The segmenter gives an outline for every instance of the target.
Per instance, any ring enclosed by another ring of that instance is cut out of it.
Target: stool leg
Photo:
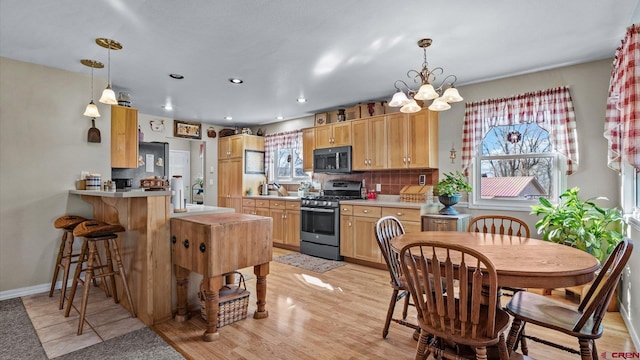
[[[112,242],[112,245],[118,269],[118,272],[121,278],[123,285],[123,287],[129,303],[132,317],[136,317],[136,313],[134,304],[128,285],[127,281],[124,267],[122,263],[117,244],[116,239],[110,239],[109,242]]]
[[[82,269],[83,263],[87,256],[88,242],[86,238],[83,241],[83,242],[76,266],[73,280],[68,301],[67,302],[67,306],[65,310],[65,317],[69,317],[70,310],[72,306],[76,291],[78,282],[81,281],[80,276]]]
[[[68,278],[69,276],[70,266],[72,262],[72,250],[74,241],[74,237],[73,233],[69,232],[69,236],[67,236],[66,244],[65,249],[65,253],[63,257],[64,264],[63,269],[63,274],[61,292],[60,296],[59,309],[63,309],[67,286]]]
[[[115,303],[119,303],[119,298],[117,294],[117,291],[115,279],[115,272],[113,266],[113,262],[112,255],[110,247],[110,243],[111,239],[104,242],[104,246],[107,259],[107,265],[106,263],[107,271],[109,275],[109,279],[111,283],[111,287],[113,290],[113,298]],[[103,278],[106,287],[106,279]]]
[[[101,259],[99,252],[96,252],[96,255],[94,261],[96,261],[98,265],[96,269],[100,268],[100,273],[103,274],[105,273],[104,268],[102,264]],[[101,278],[101,283],[103,286],[103,290],[105,293],[106,297],[110,297],[111,295],[110,290],[108,284],[104,279],[105,278]],[[95,278],[94,276],[93,281],[94,286],[99,287],[96,276]],[[107,257],[111,256],[109,255],[107,251]]]
[[[78,327],[77,336],[82,334],[86,311],[87,304],[89,296],[91,280],[93,276],[95,254],[97,251],[95,241],[89,241],[89,251],[87,267],[85,273],[85,277],[83,285],[83,295],[81,305],[79,322]]]
[[[61,262],[63,255],[65,247],[68,232],[66,231],[68,230],[63,230],[63,234],[58,253],[56,262],[54,266],[54,270],[50,289],[49,293],[49,297],[52,297],[55,287],[55,285],[57,281],[59,269],[59,264],[61,264]]]

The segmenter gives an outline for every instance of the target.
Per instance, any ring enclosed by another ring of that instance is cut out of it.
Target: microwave
[[[313,170],[317,173],[348,173],[352,172],[352,146],[341,146],[339,147],[326,148],[318,149],[314,149],[313,154]]]

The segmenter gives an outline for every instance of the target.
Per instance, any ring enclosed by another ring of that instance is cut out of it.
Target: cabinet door
[[[244,135],[235,135],[229,137],[229,158],[241,158],[245,155],[243,153],[244,145],[243,140],[244,142]]]
[[[332,125],[326,125],[320,126],[315,128],[315,142],[316,148],[327,148],[333,146],[333,140]]]
[[[308,172],[313,171],[313,150],[315,147],[315,132],[314,128],[303,129],[303,171]]]
[[[385,117],[376,117],[368,120],[368,139],[367,137],[368,145],[367,147],[368,151],[368,165],[370,170],[379,170],[387,168],[387,160],[388,154],[386,124]]]
[[[381,263],[383,262],[381,252],[377,243],[375,232],[375,226],[378,218],[360,217],[353,216],[354,234],[354,257],[358,259],[374,262]]]
[[[356,120],[352,121],[352,133],[353,137],[352,146],[352,166],[353,170],[368,170],[369,168],[368,162],[369,158],[369,119],[364,120]]]
[[[408,168],[438,168],[438,113],[425,110],[409,115],[407,124],[408,128],[407,135]]]
[[[425,217],[423,220],[423,227],[425,231],[457,231],[457,224],[458,218],[446,219],[436,218],[432,218]]]
[[[386,115],[387,143],[388,148],[387,165],[389,169],[401,169],[407,167],[407,156],[406,145],[407,129],[405,115],[401,113]]]
[[[230,137],[220,137],[218,141],[218,159],[226,159],[229,157],[230,153]]]
[[[267,208],[256,208],[255,211],[255,215],[269,217],[270,215],[270,210]]]
[[[354,257],[354,245],[353,236],[354,232],[353,221],[353,216],[347,215],[340,215],[340,255],[348,257]]]
[[[402,224],[405,230],[405,233],[421,232],[422,231],[421,226],[421,222],[411,221],[401,221]]]
[[[116,105],[111,105],[111,168],[138,168],[138,124],[137,117],[138,113],[137,109],[133,108],[124,107]]]
[[[298,247],[300,246],[300,210],[285,210],[285,244],[288,245]]]
[[[274,244],[285,244],[284,237],[284,215],[285,211],[282,207],[282,209],[270,209],[270,215],[274,221],[272,226],[273,232],[272,236]]]
[[[333,146],[346,146],[352,144],[351,129],[351,122],[342,122],[340,123],[332,124],[333,132]]]

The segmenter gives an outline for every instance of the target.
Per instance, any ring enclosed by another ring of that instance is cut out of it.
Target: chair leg
[[[407,316],[408,311],[409,301],[411,296],[409,292],[407,291],[405,291],[404,297],[405,297],[403,309],[403,315],[402,319],[405,320]]]
[[[527,340],[525,336],[525,332],[526,322],[523,322],[520,332],[519,339],[521,350],[523,355],[528,355],[528,351]]]
[[[83,295],[81,303],[80,316],[78,326],[77,336],[82,334],[88,300],[89,296],[90,286],[93,275],[95,255],[97,251],[96,245],[94,241],[89,242],[89,250],[87,267],[85,273],[85,278],[83,284]]]
[[[72,285],[67,303],[64,316],[69,317],[71,307],[72,307],[77,287],[77,285],[80,280],[80,275],[82,270],[84,259],[86,259],[88,250],[88,242],[85,237],[83,242],[74,274]]]
[[[68,232],[64,229],[63,236],[60,244],[56,262],[54,266],[53,276],[49,293],[49,297],[52,297],[55,287],[55,285],[57,281],[59,269],[59,265],[61,262],[63,255],[65,247]]]
[[[420,336],[417,345],[415,360],[426,360],[429,356],[431,353],[430,345],[430,341],[433,341],[433,339],[426,335],[424,331],[420,333]]]
[[[72,250],[74,239],[74,234],[70,233],[66,240],[65,251],[63,258],[64,264],[63,269],[63,273],[61,291],[59,303],[59,310],[64,309],[64,304],[67,286],[68,279],[70,270],[70,266],[72,262]]]
[[[388,309],[384,327],[382,335],[383,339],[387,337],[390,324],[390,323],[392,319],[395,306],[396,302],[397,302],[398,290],[394,289],[392,293]]]
[[[130,307],[132,317],[136,317],[136,313],[134,304],[125,274],[125,272],[121,257],[120,256],[117,244],[117,239],[111,239],[108,241],[112,242],[112,245],[114,252],[118,269],[118,273],[120,274],[122,281],[124,290],[128,300]],[[114,292],[115,295],[115,289]]]
[[[516,351],[515,346],[517,342],[520,335],[520,329],[523,323],[520,319],[514,318],[512,322],[512,323],[506,343],[507,348],[510,355],[515,349]]]
[[[479,348],[475,348],[476,356],[476,360],[487,360],[487,351],[486,347],[477,347]]]
[[[504,334],[502,332],[499,337],[498,348],[499,356],[500,360],[508,360],[510,356],[507,347]]]
[[[581,339],[583,338],[579,339],[580,351],[581,359],[584,360],[593,360],[591,349],[591,341],[588,339]]]

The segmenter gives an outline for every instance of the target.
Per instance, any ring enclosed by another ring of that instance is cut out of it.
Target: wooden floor
[[[388,272],[348,263],[344,266],[321,274],[276,262],[271,262],[268,283],[267,301],[268,319],[255,320],[251,316],[255,308],[255,278],[246,282],[251,294],[248,318],[220,328],[220,340],[204,343],[201,339],[206,323],[195,313],[187,323],[179,324],[171,319],[152,328],[189,359],[215,358],[223,359],[413,359],[416,343],[412,338],[413,330],[392,322],[387,339],[381,337],[383,323],[391,292]],[[597,342],[598,352],[623,352],[634,351],[634,346],[619,313],[608,313],[605,319],[605,335]],[[580,359],[578,356],[529,341],[529,357],[545,360]],[[577,340],[553,332],[552,340],[577,349]],[[527,330],[529,335],[551,338],[542,331],[529,323]],[[274,249],[274,257],[289,252],[281,249]],[[244,269],[243,273],[252,273],[252,269]],[[410,316],[416,317],[414,310]]]

